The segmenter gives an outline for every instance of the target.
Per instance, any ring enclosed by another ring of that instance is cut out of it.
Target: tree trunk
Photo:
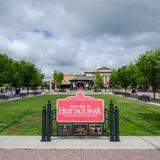
[[[15,94],[17,94],[17,87],[15,87]]]
[[[153,97],[155,100],[155,95],[156,91],[154,89],[153,91]]]
[[[29,87],[27,87],[27,94],[29,94]]]
[[[55,90],[57,90],[57,84],[55,82]]]

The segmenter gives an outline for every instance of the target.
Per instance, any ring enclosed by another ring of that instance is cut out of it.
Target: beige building
[[[95,79],[95,75],[96,71],[99,71],[101,76],[102,76],[103,80],[104,87],[107,87],[108,89],[109,83],[110,78],[111,80],[111,76],[112,70],[110,68],[104,67],[100,67],[102,68],[98,68],[94,71],[90,71],[84,72],[85,76],[87,77],[91,77]]]
[[[108,88],[109,86],[109,82],[111,78],[111,74],[112,70],[110,68],[104,67],[100,67],[102,68],[97,68],[96,70],[92,71],[88,71],[84,72],[84,74],[83,75],[67,74],[64,73],[64,79],[62,83],[61,88],[68,89],[91,89],[94,85],[95,79],[95,75],[96,71],[99,71],[101,76],[102,76],[103,80],[104,87]],[[50,89],[55,89],[54,80],[52,79],[50,83]]]
[[[64,79],[61,86],[63,88],[70,88],[71,82],[69,81],[77,76],[77,75],[72,74],[68,74],[64,73]]]

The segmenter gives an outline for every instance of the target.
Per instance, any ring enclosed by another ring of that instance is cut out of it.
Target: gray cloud
[[[61,70],[68,73],[78,73],[101,66],[116,67],[127,64],[134,61],[138,56],[138,55],[146,50],[151,49],[158,48],[160,43],[160,12],[160,0],[154,0],[153,1],[145,0],[137,1],[139,0],[121,0],[83,0],[79,1],[71,0],[60,0],[45,1],[39,0],[4,0],[6,1],[0,0],[0,52],[7,54],[15,59],[25,59],[30,61],[39,67],[45,72],[48,77],[52,72],[55,69]]]

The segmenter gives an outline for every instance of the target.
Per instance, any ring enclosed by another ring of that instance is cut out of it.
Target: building
[[[64,74],[64,79],[62,83],[61,88],[65,88],[63,89],[69,88],[70,89],[71,88],[71,84],[70,80],[77,77],[77,75],[71,74]]]
[[[110,68],[104,67],[100,67],[102,68],[97,68],[96,70],[92,71],[88,71],[84,72],[84,74],[83,75],[67,74],[64,73],[64,79],[62,83],[61,88],[66,89],[77,90],[81,89],[79,90],[89,90],[93,88],[95,80],[95,74],[98,70],[99,71],[101,76],[102,76],[103,80],[104,87],[107,88],[109,87],[109,82],[111,78],[111,76],[112,70]],[[55,89],[54,80],[53,79],[51,85],[53,85],[49,88]]]
[[[94,79],[90,77],[87,77],[83,75],[84,76],[73,77],[75,78],[70,79],[71,85],[71,89],[74,90],[84,90],[82,89],[86,90],[90,90],[94,85]]]
[[[64,73],[64,78],[62,82],[61,88],[66,89],[70,89],[71,88],[71,84],[70,79],[74,78],[78,75]],[[51,76],[50,83],[50,90],[55,89],[56,89],[56,87],[53,79]]]
[[[101,76],[103,79],[103,81],[104,87],[108,88],[109,86],[109,82],[111,78],[111,76],[112,70],[110,68],[104,67],[100,67],[102,68],[98,68],[94,71],[90,71],[84,72],[85,76],[87,77],[94,78],[95,80],[95,75],[96,71],[99,71]]]

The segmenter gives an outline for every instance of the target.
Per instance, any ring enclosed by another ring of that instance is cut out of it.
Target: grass
[[[46,104],[49,99],[55,108],[57,98],[64,98],[69,95],[43,95],[41,96],[27,98],[13,101],[5,102],[0,102],[0,135],[41,135],[41,113],[42,107]],[[105,102],[105,107],[108,108],[110,99],[112,99],[114,104],[118,106],[120,113],[120,135],[160,135],[160,107],[148,104],[141,102],[128,99],[111,95],[100,94],[98,95],[90,95],[97,98],[103,98]]]

